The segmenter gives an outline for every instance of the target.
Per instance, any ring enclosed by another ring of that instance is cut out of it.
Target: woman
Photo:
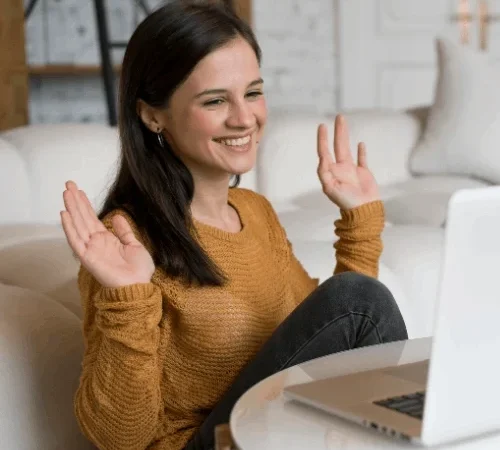
[[[334,163],[324,125],[318,127],[319,178],[326,196],[341,209],[342,217],[336,224],[336,275],[319,286],[300,265],[268,200],[248,190],[228,186],[232,178],[249,171],[255,163],[257,147],[267,119],[260,68],[260,49],[249,27],[224,8],[173,1],[152,14],[141,23],[128,43],[121,75],[119,128],[122,147],[121,166],[101,212],[97,217],[85,194],[69,181],[63,194],[66,210],[60,214],[68,242],[81,262],[79,282],[84,311],[84,334],[86,346],[81,379],[75,398],[75,411],[84,434],[101,449],[155,449],[212,448],[215,425],[226,422],[237,398],[253,384],[277,371],[307,360],[346,349],[407,338],[404,323],[392,295],[376,280],[384,216],[376,182],[367,167],[364,145],[359,146],[357,164],[350,155],[346,125],[341,116],[335,120]]]

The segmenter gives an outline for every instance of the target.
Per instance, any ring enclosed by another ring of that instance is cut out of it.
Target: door
[[[458,43],[491,52],[495,57],[500,55],[500,5],[500,0],[338,0],[339,14],[339,47],[341,88],[339,92],[339,105],[342,110],[364,109],[368,108],[399,109],[432,104],[437,71],[435,37],[444,36]]]

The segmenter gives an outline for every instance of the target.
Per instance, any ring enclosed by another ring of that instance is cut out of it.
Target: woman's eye
[[[211,100],[204,103],[205,106],[217,106],[223,103],[223,100],[221,99],[213,99],[215,100]]]
[[[252,91],[248,93],[247,96],[252,97],[258,97],[264,94],[260,91]]]

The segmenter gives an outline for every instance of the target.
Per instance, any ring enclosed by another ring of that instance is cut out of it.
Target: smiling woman
[[[239,175],[248,172],[255,164],[257,145],[266,121],[266,106],[263,94],[263,81],[260,76],[259,60],[255,51],[243,37],[237,37],[205,57],[197,64],[196,68],[171,96],[168,108],[153,108],[140,99],[138,109],[142,120],[151,131],[160,133],[175,154],[189,169],[195,181],[195,186],[206,195],[215,196],[220,183],[228,184],[228,175]],[[199,219],[217,215],[210,205],[200,204],[195,194],[190,208],[194,218]]]
[[[342,219],[335,223],[337,236],[335,275],[318,287],[318,280],[309,276],[295,256],[270,201],[255,192],[237,187],[239,177],[252,169],[267,119],[267,109],[260,70],[261,52],[251,28],[221,2],[173,0],[146,18],[136,29],[126,49],[121,77],[119,128],[122,154],[118,173],[99,216],[74,182],[68,182],[63,194],[66,210],[60,214],[68,242],[80,261],[79,286],[83,305],[85,350],[81,380],[75,398],[75,412],[83,433],[101,449],[140,450],[213,449],[215,426],[226,421],[237,398],[255,383],[290,365],[345,349],[405,338],[406,329],[391,293],[376,280],[385,215],[375,180],[368,169],[364,145],[359,146],[357,163],[351,155],[345,121],[340,117],[336,120],[333,158],[324,125],[318,128],[318,177],[326,196],[342,210]]]
[[[124,158],[115,186],[111,189],[100,215],[101,219],[117,208],[125,209],[140,229],[148,230],[156,265],[172,276],[179,276],[203,285],[220,285],[225,278],[192,236],[193,218],[229,230],[238,229],[233,208],[227,208],[227,190],[221,191],[220,187],[228,185],[232,177],[237,176],[234,185],[239,184],[239,176],[252,168],[255,162],[258,140],[267,119],[260,72],[260,49],[249,27],[223,7],[216,5],[210,8],[184,3],[173,2],[151,16],[139,26],[130,41],[124,60],[121,80],[120,123]],[[246,146],[226,145],[229,138],[251,138]],[[182,8],[183,14],[191,19],[178,24],[175,8]],[[142,200],[134,204],[123,205],[121,198]],[[153,30],[161,30],[153,36]],[[148,49],[143,48],[148,40]]]

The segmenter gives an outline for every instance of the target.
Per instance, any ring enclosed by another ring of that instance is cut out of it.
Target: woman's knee
[[[388,332],[389,340],[398,340],[407,338],[406,326],[398,305],[388,287],[376,278],[353,272],[345,272],[333,276],[325,282],[325,289],[329,292],[326,296],[332,301],[340,302],[345,310],[354,313],[365,314],[379,324],[385,324]]]
[[[377,279],[366,275],[355,272],[345,272],[334,275],[320,286],[329,294],[325,296],[331,301],[344,302],[351,309],[365,309],[365,307],[375,307],[382,311],[384,315],[400,314],[398,306],[392,294],[386,285]]]

